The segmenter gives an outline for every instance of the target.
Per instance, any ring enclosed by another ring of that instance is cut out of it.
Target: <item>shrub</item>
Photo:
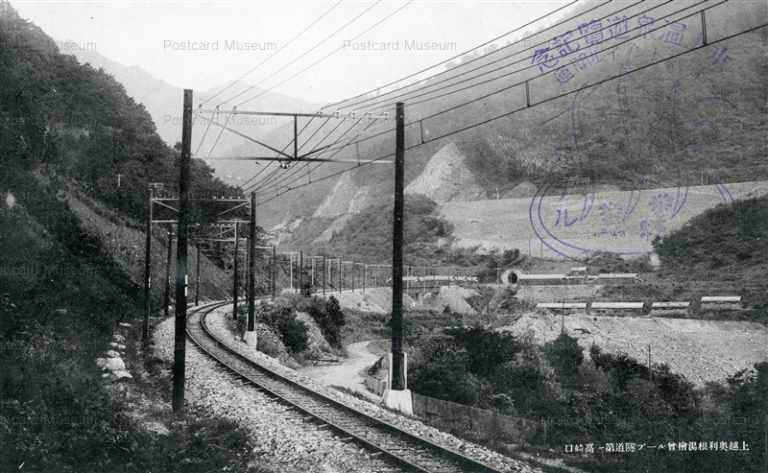
[[[479,375],[486,375],[493,371],[496,367],[512,359],[522,348],[522,344],[510,333],[495,331],[478,326],[471,328],[461,328],[448,331],[466,351],[468,358],[468,367],[470,371]]]
[[[331,295],[328,300],[324,302],[320,299],[315,297],[310,300],[306,306],[306,310],[312,318],[316,321],[328,343],[336,347],[341,347],[341,329],[346,323],[344,314],[340,307],[338,300]]]
[[[556,340],[548,343],[544,346],[544,351],[549,361],[559,376],[564,377],[575,375],[584,358],[583,350],[579,345],[577,339],[563,332]]]
[[[308,346],[308,341],[307,328],[305,324],[296,318],[294,311],[289,307],[280,307],[270,308],[261,313],[261,317],[265,324],[274,329],[280,336],[287,349],[293,353],[297,353],[306,350]]]

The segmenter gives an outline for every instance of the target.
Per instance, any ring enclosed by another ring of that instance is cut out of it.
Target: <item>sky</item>
[[[203,91],[222,87],[252,70],[242,81],[316,103],[326,103],[352,96],[432,65],[527,23],[570,2],[565,0],[449,1],[425,0],[356,0],[186,1],[17,1],[11,1],[22,17],[31,20],[57,41],[71,41],[66,48],[87,48],[124,65],[140,67],[172,85]],[[221,95],[222,100],[231,98],[242,90],[234,86]],[[253,92],[244,94],[235,102],[242,103],[252,96]],[[322,18],[292,42],[295,37],[324,14]],[[395,12],[381,24],[375,24]]]

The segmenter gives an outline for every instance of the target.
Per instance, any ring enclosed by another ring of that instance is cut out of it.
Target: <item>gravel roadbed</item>
[[[365,450],[350,442],[345,442],[321,425],[304,421],[300,415],[229,373],[188,340],[186,351],[186,401],[188,405],[204,407],[220,417],[233,420],[252,433],[249,442],[253,445],[254,465],[266,467],[278,473],[346,473],[399,471],[390,464],[369,455]],[[160,323],[154,331],[155,355],[166,361],[173,360],[174,318],[170,317]]]
[[[473,443],[466,441],[427,425],[414,418],[400,415],[371,403],[326,386],[314,379],[304,376],[292,369],[283,365],[275,359],[242,342],[227,326],[224,317],[230,306],[224,306],[208,314],[206,319],[209,330],[231,348],[255,362],[269,368],[285,377],[298,382],[371,416],[383,420],[419,437],[449,448],[488,464],[504,472],[541,473],[541,470],[529,464],[505,456]]]

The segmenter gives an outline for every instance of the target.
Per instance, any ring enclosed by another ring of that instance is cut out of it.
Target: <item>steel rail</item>
[[[200,349],[237,376],[298,411],[330,427],[344,438],[348,438],[379,454],[407,470],[423,473],[475,472],[482,473],[501,473],[497,469],[479,460],[468,457],[460,452],[419,437],[388,422],[369,415],[287,377],[231,349],[226,343],[211,332],[206,323],[206,317],[216,309],[231,302],[216,302],[195,309],[190,314],[190,322],[187,327],[187,335]]]

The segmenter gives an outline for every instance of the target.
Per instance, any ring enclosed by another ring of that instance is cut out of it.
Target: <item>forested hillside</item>
[[[684,227],[662,239],[654,241],[654,248],[662,260],[662,276],[679,281],[694,279],[706,281],[719,281],[733,285],[744,298],[762,311],[768,304],[766,293],[767,285],[764,278],[768,265],[768,198],[760,197],[735,202],[727,205],[721,205],[694,218]],[[765,317],[758,317],[763,322]]]
[[[129,323],[133,334],[123,344],[129,369],[137,373],[144,369],[137,360],[134,336],[140,331],[142,314],[141,291],[124,267],[115,263],[105,241],[87,227],[67,199],[73,193],[88,194],[106,214],[145,218],[148,181],[172,183],[178,179],[178,152],[163,144],[147,112],[127,96],[122,86],[102,71],[79,65],[73,57],[59,54],[55,43],[33,24],[20,18],[7,1],[0,1],[0,233],[0,467],[0,471],[90,471],[133,472],[210,471],[216,467],[248,472],[246,435],[233,424],[208,418],[191,418],[172,423],[164,436],[150,433],[139,419],[128,415],[128,402],[111,396],[94,360],[108,349],[119,322]],[[212,176],[209,168],[197,160],[192,173],[196,190],[236,193]],[[122,174],[120,189],[116,185],[118,173]],[[124,393],[116,381],[111,388]]]
[[[3,179],[10,179],[12,169],[22,172],[38,170],[69,178],[81,184],[88,193],[134,217],[143,217],[146,210],[146,191],[148,182],[175,183],[178,179],[177,166],[178,152],[168,147],[157,134],[151,118],[144,107],[128,97],[124,88],[109,75],[88,65],[80,66],[74,56],[59,54],[55,43],[36,26],[18,17],[8,3],[2,2],[0,20],[0,70],[3,76],[0,91],[0,164],[4,167]],[[201,161],[194,159],[191,172],[193,188],[198,192],[237,193],[212,176],[212,170]],[[10,182],[3,182],[3,187],[23,193],[23,189],[13,189]],[[118,174],[122,174],[120,196],[116,183]]]
[[[690,15],[703,7],[694,1],[669,2],[651,9],[642,2],[626,5],[593,1],[566,15],[576,19],[545,31],[531,32],[522,43],[497,44],[453,62],[448,74],[414,83],[396,94],[378,96],[380,90],[351,103],[370,100],[358,110],[390,111],[382,106],[388,99],[406,95],[406,182],[416,179],[429,157],[445,144],[454,142],[466,157],[466,163],[489,198],[519,195],[521,187],[534,191],[545,182],[563,189],[572,178],[617,190],[758,180],[768,176],[764,161],[768,131],[768,87],[764,79],[768,71],[768,58],[764,55],[768,33],[764,28],[683,54],[702,45],[701,15]],[[285,190],[290,183],[305,186],[267,204],[265,214],[284,221],[286,208],[294,216],[309,216],[332,188],[327,182],[305,185],[321,176],[328,164],[310,174],[306,164],[295,164],[296,169],[283,171],[282,187],[268,183],[260,189],[268,196]],[[706,10],[707,38],[709,43],[766,22],[768,9],[764,2],[746,1],[731,9],[728,2]],[[370,187],[370,202],[391,195],[393,174],[389,166],[377,165],[351,170],[356,185]],[[384,157],[395,150],[391,132],[359,143],[360,159]],[[434,142],[415,147],[419,143],[515,110],[522,111]],[[393,120],[371,126],[361,137],[393,128]],[[337,155],[351,160],[357,156],[357,148],[351,145]],[[536,77],[543,72],[556,72],[555,66],[568,64],[574,57],[582,58],[561,72]],[[528,81],[531,107],[527,109],[524,82]],[[643,68],[614,80],[601,81],[636,68]],[[594,26],[605,28],[592,36],[584,33]],[[355,139],[358,128],[340,142]],[[577,92],[578,87],[599,84]],[[551,54],[543,63],[540,55]]]

